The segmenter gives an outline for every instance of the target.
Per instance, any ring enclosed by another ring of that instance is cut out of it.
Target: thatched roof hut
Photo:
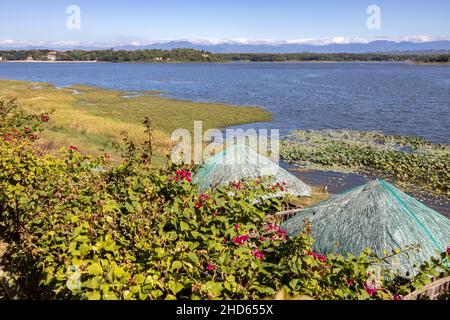
[[[313,226],[314,250],[323,254],[332,253],[360,255],[366,248],[372,249],[379,257],[383,257],[384,250],[391,252],[395,249],[403,249],[410,246],[419,245],[418,250],[395,256],[392,261],[393,265],[390,268],[406,276],[415,274],[416,266],[422,264],[445,250],[450,241],[450,220],[383,180],[377,180],[332,197],[325,201],[303,211],[285,222],[282,226],[290,236],[295,236],[304,228],[304,219],[308,219]]]
[[[260,177],[272,176],[274,184],[279,183],[285,186],[285,193],[297,196],[311,196],[311,188],[303,182],[285,170],[269,159],[259,154],[248,146],[237,144],[229,147],[207,160],[200,169],[195,176],[194,182],[200,185],[200,189],[206,189],[220,185],[228,184],[239,181],[243,179],[256,179]]]

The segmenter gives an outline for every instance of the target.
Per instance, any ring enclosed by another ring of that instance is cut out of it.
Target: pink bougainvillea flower
[[[237,231],[239,229],[240,225],[239,224],[235,224],[234,229]]]
[[[181,169],[183,170],[179,170],[175,171],[175,176],[176,174],[175,181],[177,181],[177,182],[181,180],[191,183],[192,181],[191,176],[191,172],[187,170]]]
[[[392,298],[394,300],[399,301],[397,300],[401,300],[404,298],[400,295],[396,294],[394,294]]]
[[[232,185],[235,189],[240,190],[242,187],[240,182],[236,183],[232,183]]]
[[[256,259],[260,260],[264,259],[264,255],[260,250],[256,249],[257,250],[252,251],[252,253],[256,258]]]
[[[69,146],[69,150],[74,151],[78,151],[78,148],[74,146]]]
[[[353,286],[354,285],[354,281],[352,279],[348,279],[350,280],[347,280],[347,282],[349,286]]]
[[[260,236],[259,239],[261,242],[265,241],[265,237],[264,236]]]
[[[205,201],[209,199],[210,197],[207,195],[203,193],[201,193],[199,197],[200,201]]]
[[[322,255],[314,252],[308,251],[307,255],[310,256],[314,257],[316,259],[320,260],[322,262],[326,262],[326,258],[327,259],[325,255]]]
[[[242,236],[237,236],[233,238],[233,241],[235,244],[242,245],[249,239],[249,236],[247,235],[240,235]]]
[[[203,207],[203,202],[209,199],[209,195],[208,197],[207,195],[202,193],[199,197],[199,201],[195,203],[194,207],[197,209],[199,209]],[[184,177],[185,181],[191,182],[190,178],[185,178]]]
[[[50,118],[48,115],[41,115],[41,121],[44,122],[48,122]]]
[[[199,209],[203,207],[203,203],[199,202],[196,202],[194,205],[195,208],[198,209]]]
[[[279,236],[282,240],[285,240],[287,236],[287,231],[281,228],[278,228]]]
[[[450,246],[448,246],[446,250],[447,253],[450,254]]]
[[[364,286],[367,293],[371,295],[376,293],[378,290],[378,289],[374,287],[370,284],[369,284],[366,282]]]
[[[216,266],[212,264],[208,264],[206,268],[207,271],[211,271],[216,269],[217,267]]]
[[[217,217],[219,214],[218,210],[217,212],[216,210],[213,214],[214,217]]]
[[[244,242],[245,241],[249,239],[250,237],[247,235],[242,235],[241,238]]]

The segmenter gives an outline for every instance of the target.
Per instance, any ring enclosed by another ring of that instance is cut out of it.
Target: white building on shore
[[[50,61],[56,61],[56,55],[57,53],[53,51],[54,52],[48,52],[47,55],[47,60]]]

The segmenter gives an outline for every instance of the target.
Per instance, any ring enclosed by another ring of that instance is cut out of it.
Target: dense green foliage
[[[450,147],[446,145],[436,145],[426,141],[422,138],[414,137],[390,136],[375,132],[361,132],[345,130],[303,131],[298,130],[294,133],[291,140],[285,141],[282,146],[281,157],[287,161],[300,165],[316,166],[320,168],[332,168],[338,170],[348,170],[372,172],[382,176],[413,184],[432,193],[450,195]]]
[[[301,61],[406,61],[422,63],[446,63],[450,62],[450,54],[436,54],[428,53],[424,54],[410,53],[358,53],[358,54],[346,53],[235,53],[215,54],[205,51],[179,48],[181,49],[163,50],[154,49],[132,50],[72,50],[56,53],[56,61],[93,61],[116,62],[213,62],[240,61],[271,61],[278,62]],[[26,60],[29,56],[36,60],[40,60],[44,61],[48,60],[47,55],[51,50],[12,50],[10,51],[0,51],[0,56],[5,60]]]
[[[217,61],[217,58],[209,52],[189,49],[155,50],[94,50],[90,51],[80,50],[73,50],[56,53],[56,61],[92,61],[115,62],[166,62],[170,61],[177,62],[208,62]],[[13,50],[11,51],[0,51],[0,56],[3,56],[3,60],[26,60],[29,56],[36,60],[47,61],[50,50]]]
[[[359,54],[345,53],[289,53],[283,54],[279,53],[275,54],[253,53],[236,53],[234,54],[216,54],[215,56],[223,60],[230,61],[271,61],[278,62],[301,61],[334,61],[338,62],[365,61],[392,61],[396,62],[405,61],[429,63],[437,62],[442,63],[450,62],[450,54],[407,54],[385,53],[363,53]]]
[[[438,274],[436,266],[442,266],[447,254],[422,267],[422,272],[412,281],[397,278],[380,267],[380,277],[373,266],[388,261],[374,256],[369,250],[358,257],[330,255],[326,257],[311,251],[310,225],[296,238],[287,238],[274,213],[282,208],[282,200],[265,198],[274,190],[269,180],[244,181],[202,194],[192,182],[194,168],[169,165],[156,170],[148,165],[148,150],[124,138],[123,163],[114,166],[103,157],[94,159],[82,155],[73,145],[65,149],[61,157],[45,155],[26,138],[16,135],[13,139],[5,138],[10,131],[22,132],[40,117],[42,123],[48,120],[46,116],[28,116],[18,109],[13,100],[1,104],[0,135],[0,237],[9,245],[2,259],[3,268],[10,274],[9,283],[16,298],[49,299],[171,299],[180,298],[203,299],[257,299],[272,295],[281,289],[292,295],[306,295],[319,299],[395,299],[430,281],[430,276]],[[13,123],[7,119],[13,119],[22,119]]]

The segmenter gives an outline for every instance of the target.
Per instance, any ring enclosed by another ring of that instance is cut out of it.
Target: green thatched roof
[[[273,183],[286,183],[286,193],[298,196],[311,196],[311,188],[300,180],[279,166],[269,159],[259,154],[248,146],[238,144],[229,147],[206,161],[194,177],[194,182],[200,185],[200,189],[207,189],[219,185],[227,184],[245,179],[255,179],[260,177],[273,176]]]
[[[383,250],[391,251],[395,249],[402,249],[412,245],[420,245],[418,253],[414,251],[396,256],[392,269],[406,276],[416,274],[413,265],[419,265],[442,252],[450,242],[450,220],[383,180],[377,180],[332,197],[311,208],[304,210],[285,222],[282,226],[293,237],[303,229],[305,217],[312,223],[313,231],[312,235],[315,240],[314,250],[321,253],[338,253],[343,254],[350,253],[358,255],[366,248],[371,248],[379,257],[383,257]]]

